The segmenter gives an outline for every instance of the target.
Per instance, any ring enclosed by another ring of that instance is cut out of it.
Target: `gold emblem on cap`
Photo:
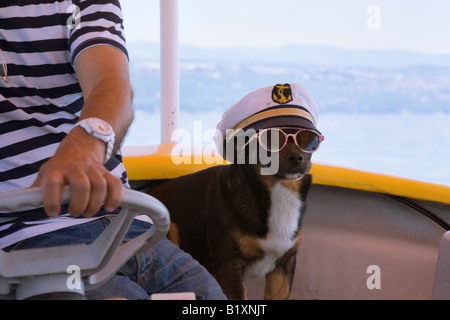
[[[289,102],[293,101],[291,88],[290,84],[279,84],[275,85],[273,90],[272,93],[272,100],[277,103],[281,104],[285,104]]]

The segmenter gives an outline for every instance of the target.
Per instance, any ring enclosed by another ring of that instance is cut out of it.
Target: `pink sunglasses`
[[[314,153],[319,147],[320,143],[324,140],[324,136],[316,131],[310,129],[285,127],[287,128],[271,128],[262,130],[252,136],[246,144],[241,149],[245,148],[253,139],[257,138],[259,143],[266,151],[273,152],[279,152],[285,147],[288,141],[289,137],[291,137],[296,145],[303,151],[307,153]],[[282,130],[298,130],[294,133],[287,133]]]

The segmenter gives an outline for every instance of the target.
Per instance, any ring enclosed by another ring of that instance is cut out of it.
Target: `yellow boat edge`
[[[127,146],[123,147],[124,164],[130,180],[148,180],[171,179],[184,175],[189,174],[217,165],[226,164],[224,160],[212,150],[206,150],[201,146],[187,146],[171,144],[159,144],[161,145]],[[440,202],[450,204],[450,186],[441,185],[381,174],[324,164],[314,163],[313,161],[310,172],[313,177],[313,184],[332,186],[372,192],[383,193],[428,201]]]

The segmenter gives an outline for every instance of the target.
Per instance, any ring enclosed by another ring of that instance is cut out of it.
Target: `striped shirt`
[[[0,48],[6,61],[8,74],[8,83],[0,79],[0,192],[22,189],[30,186],[36,178],[40,166],[54,154],[60,142],[77,122],[83,103],[83,95],[74,70],[74,62],[83,50],[96,45],[107,45],[116,47],[127,54],[123,29],[123,18],[118,0],[0,0]],[[80,223],[84,220],[65,217],[47,220],[43,209],[24,208],[25,211],[14,213],[0,213],[0,248],[25,238],[54,229]],[[105,165],[111,173],[122,180],[126,187],[128,183],[120,152]]]

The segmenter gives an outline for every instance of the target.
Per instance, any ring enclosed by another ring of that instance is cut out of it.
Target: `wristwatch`
[[[93,118],[87,118],[80,121],[75,124],[73,128],[79,126],[83,128],[88,134],[105,142],[107,146],[106,150],[105,163],[111,159],[115,140],[115,134],[113,129],[110,124],[105,121],[101,119],[91,117]]]

